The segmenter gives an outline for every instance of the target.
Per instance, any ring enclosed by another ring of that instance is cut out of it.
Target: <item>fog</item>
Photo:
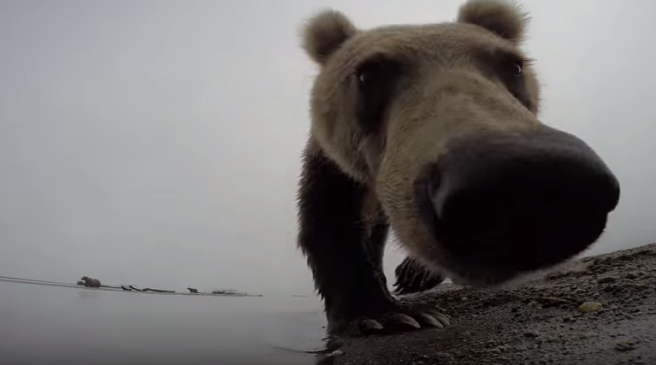
[[[362,28],[392,23],[440,22],[454,19],[461,0],[422,0],[379,2],[368,0],[201,1],[119,0],[102,2],[63,0],[55,1],[0,1],[0,275],[71,282],[86,274],[107,283],[183,289],[189,285],[204,290],[231,288],[258,293],[309,294],[313,291],[310,271],[296,245],[296,218],[295,197],[302,149],[309,129],[308,92],[317,70],[299,47],[298,28],[307,17],[328,6],[343,11]],[[581,136],[604,158],[623,184],[621,204],[611,217],[607,232],[589,253],[600,253],[654,242],[656,228],[650,211],[656,203],[655,125],[653,115],[656,54],[655,3],[641,0],[548,2],[534,0],[522,2],[533,18],[525,48],[534,59],[543,87],[542,121]],[[388,276],[404,255],[395,242],[389,242],[385,263]]]

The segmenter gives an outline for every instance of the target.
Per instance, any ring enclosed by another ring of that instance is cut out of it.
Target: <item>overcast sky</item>
[[[0,5],[0,275],[72,282],[87,274],[108,283],[183,289],[189,285],[204,290],[225,287],[260,293],[311,294],[311,275],[296,245],[296,217],[295,198],[300,157],[309,126],[307,96],[316,68],[299,48],[298,28],[304,19],[326,6],[342,10],[360,27],[453,20],[461,1],[447,0],[376,1],[372,0],[285,0],[213,1],[209,0],[19,1],[1,0]],[[622,199],[603,238],[591,252],[595,254],[656,241],[656,160],[656,118],[653,113],[656,93],[655,1],[580,0],[547,2],[534,0],[523,2],[533,16],[527,46],[544,84],[542,121],[582,136],[606,160],[622,182]],[[403,253],[391,243],[386,260],[386,272],[391,276]]]

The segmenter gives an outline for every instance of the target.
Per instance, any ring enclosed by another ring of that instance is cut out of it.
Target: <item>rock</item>
[[[341,350],[336,350],[332,352],[328,355],[331,357],[339,356],[344,355],[344,352]]]
[[[629,340],[624,339],[617,342],[614,348],[618,351],[624,352],[629,351],[635,349],[635,344]]]
[[[635,279],[639,277],[640,275],[639,276],[638,272],[630,272],[626,274],[626,277],[629,279]]]
[[[524,335],[526,337],[535,338],[539,336],[539,334],[537,332],[533,331],[527,331],[529,332],[525,332]]]
[[[612,283],[618,280],[616,279],[618,278],[611,276],[607,276],[598,280],[598,283],[602,284],[607,283]]]
[[[602,308],[603,307],[602,303],[598,302],[585,302],[578,307],[579,312],[587,313],[596,311]]]

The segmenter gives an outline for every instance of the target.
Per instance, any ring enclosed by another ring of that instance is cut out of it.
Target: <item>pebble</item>
[[[586,302],[582,304],[578,307],[579,311],[584,313],[593,312],[598,310],[602,308],[602,303],[598,302]]]
[[[635,349],[635,344],[628,340],[624,339],[617,342],[615,346],[615,350],[623,352],[628,351]]]
[[[631,273],[627,273],[626,276],[629,279],[636,279],[639,275],[638,273],[634,272],[629,272]]]
[[[336,350],[327,355],[327,357],[334,357],[344,355],[344,352],[341,350]]]
[[[607,283],[611,283],[617,281],[617,278],[616,278],[612,276],[607,276],[598,280],[598,283],[602,284]]]
[[[525,337],[529,337],[534,338],[538,337],[539,335],[537,332],[533,331],[527,331],[529,332],[525,332],[524,335]]]

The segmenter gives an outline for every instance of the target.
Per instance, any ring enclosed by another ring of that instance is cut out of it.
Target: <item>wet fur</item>
[[[388,224],[376,204],[367,212],[367,197],[371,197],[366,186],[348,176],[310,139],[304,152],[303,167],[299,197],[299,245],[307,257],[309,266],[312,270],[316,288],[324,300],[325,309],[330,321],[354,319],[391,298],[389,293],[380,289],[386,287],[386,281],[382,268],[383,252],[388,230]],[[390,308],[380,308],[381,313]]]

